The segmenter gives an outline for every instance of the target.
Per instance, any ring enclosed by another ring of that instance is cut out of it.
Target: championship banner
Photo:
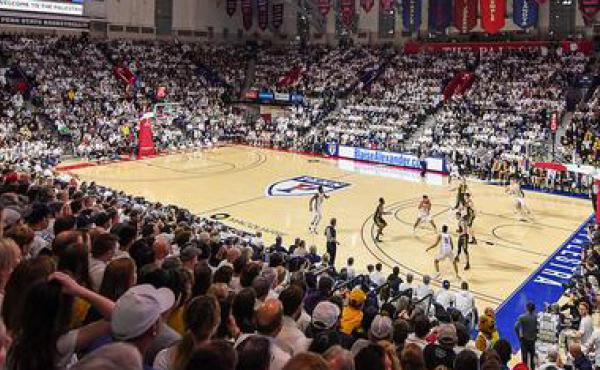
[[[593,19],[600,9],[600,0],[579,0],[579,5],[580,11],[584,20],[586,24]]]
[[[392,10],[394,4],[394,0],[380,0],[380,9],[386,12],[388,12]]]
[[[348,27],[352,26],[354,18],[354,10],[355,12],[354,6],[355,8],[354,0],[340,0],[340,12],[341,20],[344,25]]]
[[[422,7],[421,0],[402,0],[402,18],[404,30],[412,33],[420,29],[421,21],[421,11]]]
[[[227,0],[226,5],[226,11],[227,13],[230,17],[234,15],[236,11],[237,5],[237,0]]]
[[[442,32],[450,25],[451,4],[451,0],[429,0],[428,19],[429,29],[433,31]]]
[[[246,30],[249,30],[252,26],[253,21],[252,0],[242,0],[242,13],[243,25]]]
[[[481,0],[481,26],[487,33],[492,34],[498,33],[505,25],[506,4],[505,1],[507,0]]]
[[[330,0],[319,0],[318,3],[318,7],[320,11],[320,12],[323,16],[327,16],[329,12],[331,7],[330,2]]]
[[[279,2],[281,3],[276,3],[272,5],[272,25],[275,29],[279,29],[281,26],[283,22],[284,2]]]
[[[267,28],[268,24],[268,15],[269,11],[268,4],[269,6],[268,0],[257,0],[258,20],[258,24],[259,28],[263,31]]]
[[[538,20],[538,3],[534,0],[513,0],[513,20],[515,24],[521,28],[525,29],[536,25]]]
[[[374,4],[374,0],[360,0],[360,4],[364,11],[367,13],[373,8]]]
[[[453,19],[453,26],[458,29],[462,33],[467,33],[473,29],[477,25],[478,5],[478,0],[454,0]]]

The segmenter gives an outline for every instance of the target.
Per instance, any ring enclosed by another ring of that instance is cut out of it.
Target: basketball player
[[[468,191],[468,188],[465,177],[462,177],[458,186],[457,191],[456,205],[455,205],[454,209],[458,209],[460,207],[464,207],[466,204],[465,199],[465,195]]]
[[[454,258],[455,265],[457,264],[463,251],[466,257],[466,264],[463,270],[470,270],[470,262],[468,249],[469,237],[469,232],[468,221],[469,217],[468,214],[462,215],[457,211],[458,227],[458,250]]]
[[[465,211],[466,221],[467,233],[472,239],[468,242],[474,244],[478,244],[474,236],[473,224],[475,217],[475,213],[474,204],[472,199],[470,193],[465,193]]]
[[[415,232],[417,227],[422,221],[426,222],[428,221],[433,227],[436,232],[437,228],[434,222],[430,213],[431,211],[431,202],[427,195],[423,195],[422,199],[418,207],[418,212],[417,219],[413,227],[413,232]]]
[[[309,210],[313,215],[313,217],[309,227],[309,232],[312,233],[317,234],[317,228],[322,218],[322,205],[325,199],[329,199],[329,196],[325,194],[323,187],[319,186],[317,192],[311,198],[309,202]]]
[[[450,185],[452,182],[452,180],[460,180],[460,178],[461,178],[458,164],[454,162],[450,166],[451,170],[448,179],[448,184]]]
[[[441,275],[440,271],[439,266],[440,261],[447,259],[452,260],[453,266],[457,279],[461,279],[458,273],[457,259],[454,253],[452,237],[448,232],[448,225],[443,225],[441,231],[437,238],[435,243],[426,249],[426,252],[434,248],[439,245],[440,247],[437,255],[434,260],[434,265],[436,272],[434,279],[439,279]]]
[[[378,242],[382,242],[381,237],[383,234],[383,229],[387,226],[387,222],[383,218],[384,215],[390,214],[390,212],[385,212],[384,209],[385,202],[384,198],[379,198],[379,203],[373,216],[374,222],[377,227],[377,234],[375,240]]]
[[[506,193],[514,196],[515,213],[520,214],[520,221],[526,221],[528,216],[531,214],[525,203],[525,196],[518,179],[512,179],[510,185],[506,189]]]

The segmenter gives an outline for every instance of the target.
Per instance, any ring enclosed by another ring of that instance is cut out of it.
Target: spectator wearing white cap
[[[393,325],[392,320],[387,316],[381,315],[377,315],[373,320],[369,329],[368,336],[368,340],[362,339],[358,339],[353,345],[351,349],[352,354],[356,356],[361,350],[367,346],[372,343],[377,343],[383,340],[392,341]]]
[[[111,327],[113,336],[115,340],[133,344],[143,357],[151,344],[153,339],[158,335],[161,322],[161,314],[167,311],[173,306],[175,299],[173,292],[167,288],[161,288],[157,289],[148,284],[143,284],[131,288],[120,297],[117,301],[111,319]],[[152,368],[144,364],[144,369],[152,369]]]

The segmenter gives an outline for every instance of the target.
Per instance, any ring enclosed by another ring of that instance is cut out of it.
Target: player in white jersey
[[[525,200],[525,195],[522,189],[518,179],[514,178],[506,189],[506,192],[514,197],[514,202],[515,210],[514,208],[515,213],[519,214],[522,221],[524,221],[531,216],[531,212],[526,205]]]
[[[325,194],[323,187],[319,186],[317,192],[311,198],[309,202],[309,209],[313,216],[312,220],[309,227],[309,232],[317,234],[317,228],[322,218],[322,205],[325,199],[329,199],[329,196]]]
[[[423,195],[422,199],[418,207],[417,214],[417,218],[415,223],[413,227],[413,232],[415,231],[418,225],[422,222],[429,222],[437,232],[437,227],[434,222],[431,215],[431,202],[427,195]]]
[[[459,180],[461,179],[459,167],[457,163],[452,163],[450,166],[450,173],[448,179],[448,184],[450,185],[452,182],[452,180]]]
[[[460,277],[458,274],[458,270],[456,256],[454,251],[452,238],[448,231],[448,226],[443,224],[442,228],[442,232],[439,234],[435,243],[426,249],[426,252],[434,248],[439,245],[438,253],[434,260],[434,264],[436,272],[434,279],[437,279],[441,276],[439,266],[439,262],[448,259],[452,262],[455,273],[458,280]]]

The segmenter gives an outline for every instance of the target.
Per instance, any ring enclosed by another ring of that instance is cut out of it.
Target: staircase
[[[417,141],[422,135],[425,130],[434,126],[436,122],[437,113],[443,105],[439,104],[431,114],[429,114],[421,126],[416,130],[412,134],[406,141],[408,143],[407,147],[419,146],[419,144]]]
[[[245,73],[244,81],[241,92],[242,96],[244,96],[247,91],[251,88],[254,83],[255,78],[256,64],[256,56],[254,55],[249,58],[247,62]]]

